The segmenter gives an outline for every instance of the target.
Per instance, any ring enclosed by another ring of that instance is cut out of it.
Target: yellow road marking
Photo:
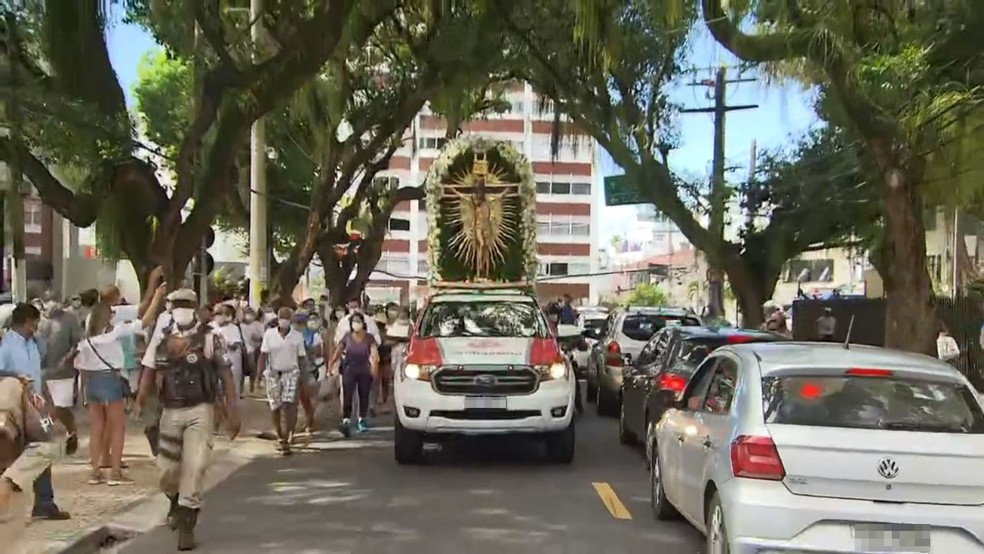
[[[624,504],[623,504],[610,484],[603,482],[594,482],[592,485],[601,500],[614,519],[621,520],[632,520],[631,514]]]

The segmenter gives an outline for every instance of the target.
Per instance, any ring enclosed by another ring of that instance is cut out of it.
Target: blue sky
[[[747,172],[753,141],[757,143],[758,151],[784,146],[817,123],[808,95],[796,85],[781,86],[760,82],[729,85],[727,101],[728,105],[759,104],[759,109],[730,112],[727,117],[726,152],[729,167],[739,168],[731,175],[736,179],[743,179]],[[713,123],[712,114],[691,114],[682,116],[680,126],[682,146],[671,154],[671,169],[681,173],[703,175],[709,172],[712,157]],[[143,55],[156,47],[154,39],[139,27],[117,21],[109,28],[108,41],[111,60],[129,100],[132,100],[131,88],[136,79],[138,65]],[[634,226],[636,209],[632,206],[606,207],[599,194],[596,209],[600,210],[599,244],[606,245],[612,235],[624,235]],[[710,37],[705,35],[696,37],[688,65],[695,67],[737,66],[736,60]],[[675,88],[672,95],[674,100],[688,107],[708,107],[713,102],[706,97],[707,89],[681,85]],[[622,173],[602,151],[602,174],[607,175]],[[713,68],[694,75],[697,80],[713,78]],[[754,73],[746,73],[743,77],[754,77]]]

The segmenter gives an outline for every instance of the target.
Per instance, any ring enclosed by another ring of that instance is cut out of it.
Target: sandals
[[[87,482],[90,485],[101,485],[107,482],[101,470],[95,470],[90,473],[90,476]]]

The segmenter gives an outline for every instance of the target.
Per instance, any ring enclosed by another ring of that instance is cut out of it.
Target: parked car
[[[610,315],[600,333],[596,335],[589,333],[590,337],[598,341],[591,350],[588,361],[587,387],[589,401],[596,401],[598,415],[617,415],[619,408],[622,374],[622,369],[626,363],[631,363],[651,338],[659,331],[668,326],[700,326],[702,321],[691,310],[678,308],[630,307],[622,311]]]
[[[731,345],[715,350],[698,368],[679,401],[658,423],[651,473],[651,508],[659,520],[681,515],[707,535],[707,552],[984,552],[984,473],[980,472],[984,440],[984,408],[967,379],[948,364],[927,356],[859,345],[784,342],[780,343]]]
[[[693,326],[687,327],[666,327],[650,340],[631,364],[623,367],[621,386],[621,406],[619,412],[619,436],[622,444],[634,444],[645,437],[647,444],[651,444],[653,428],[665,411],[675,403],[699,365],[715,349],[725,345],[753,342],[772,342],[786,339],[781,335],[761,331],[722,327]]]

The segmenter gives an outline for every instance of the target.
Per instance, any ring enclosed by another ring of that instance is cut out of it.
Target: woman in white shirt
[[[223,337],[226,347],[226,352],[233,376],[233,381],[237,388],[236,395],[242,399],[243,372],[244,374],[245,336],[243,330],[235,317],[235,307],[228,304],[219,304],[216,309],[213,319],[217,332]]]
[[[131,339],[153,323],[155,314],[166,289],[162,284],[155,292],[143,320],[134,320],[113,324],[114,309],[106,302],[101,302],[94,306],[87,323],[86,338],[80,341],[74,367],[80,371],[84,394],[90,418],[90,432],[89,449],[91,469],[89,484],[96,485],[104,483],[115,485],[133,483],[122,472],[122,454],[125,432],[125,401],[122,371],[125,361],[123,340]],[[104,442],[108,437],[110,457],[110,477],[105,480],[99,465],[106,448]]]

